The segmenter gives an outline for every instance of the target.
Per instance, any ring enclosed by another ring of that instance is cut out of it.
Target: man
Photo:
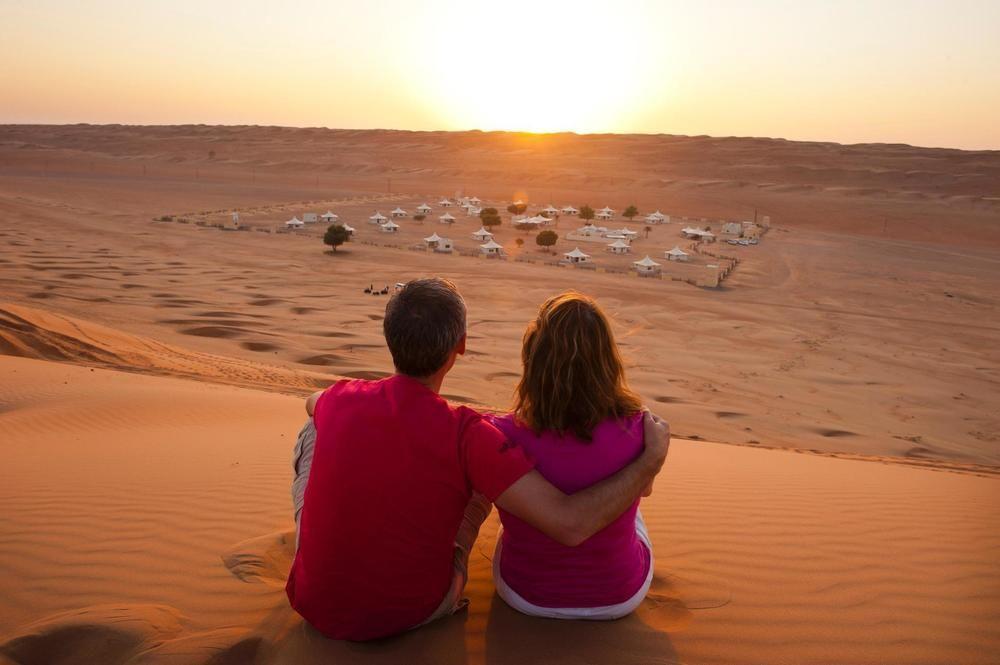
[[[665,422],[647,415],[645,452],[618,474],[569,497],[537,473],[523,451],[471,409],[451,406],[438,394],[444,378],[466,346],[466,311],[464,302],[452,283],[437,278],[411,281],[388,301],[383,328],[397,374],[379,381],[342,381],[309,398],[306,409],[314,419],[300,433],[295,462],[297,477],[293,487],[298,527],[298,547],[286,588],[291,605],[313,626],[333,639],[367,640],[399,633],[464,608],[463,592],[471,548],[493,502],[561,543],[576,546],[617,518],[650,484],[664,462],[669,443],[669,429]]]

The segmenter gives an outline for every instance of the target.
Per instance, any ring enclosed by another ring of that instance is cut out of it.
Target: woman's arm
[[[653,480],[662,467],[668,452],[670,439],[669,424],[647,412],[644,423],[645,445],[643,453],[634,461],[607,479],[571,495],[567,495],[546,481],[538,471],[531,471],[515,482],[495,500],[496,505],[522,519],[561,544],[572,547],[577,546],[615,520],[647,489],[651,488]]]

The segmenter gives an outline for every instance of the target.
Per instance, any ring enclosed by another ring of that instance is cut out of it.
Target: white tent
[[[439,217],[440,223],[446,223],[450,224],[454,222],[456,218],[447,212]]]
[[[304,222],[293,216],[293,218],[285,222],[285,226],[291,228],[300,228],[304,226]]]
[[[686,227],[681,230],[683,236],[690,238],[699,239],[708,242],[713,242],[715,239],[715,234],[709,231],[693,227]]]
[[[387,218],[379,212],[376,212],[375,214],[369,217],[370,223],[375,224],[381,224],[385,222],[389,218]]]
[[[658,273],[660,270],[660,264],[653,260],[647,255],[644,259],[633,262],[633,264],[640,275],[649,275]]]
[[[740,222],[725,222],[722,224],[721,233],[729,235],[742,236],[744,227]]]
[[[342,224],[342,226],[347,232],[349,236],[353,236],[355,232],[354,228],[346,224]]]
[[[443,198],[437,203],[442,207],[452,207],[453,203],[448,199],[447,198]]]
[[[514,201],[513,200],[513,205],[517,206],[524,205],[523,201],[519,199]]]
[[[600,219],[608,220],[612,218],[615,211],[609,207],[607,206],[596,212],[595,218]]]
[[[484,242],[493,239],[493,234],[489,231],[484,228],[486,227],[481,227],[481,229],[471,234],[474,239]]]
[[[416,211],[421,214],[426,214],[431,212],[432,208],[428,204],[424,203],[419,206],[417,206]]]
[[[545,208],[541,211],[551,216],[556,216],[561,212],[550,204]]]
[[[628,242],[622,239],[618,239],[608,245],[608,249],[613,253],[620,254],[628,253],[631,248]]]
[[[497,256],[503,253],[503,247],[492,239],[487,242],[480,245],[481,251],[484,254],[488,256]]]
[[[380,230],[386,233],[396,233],[400,227],[399,225],[391,221],[387,221],[385,224],[381,225]]]
[[[330,211],[328,211],[320,217],[326,222],[335,222],[340,218],[335,214]]]
[[[391,211],[390,216],[399,218],[406,217],[408,213],[404,210],[398,207]]]
[[[665,216],[658,210],[655,212],[650,214],[645,217],[645,221],[652,224],[657,224],[661,223],[665,220]]]
[[[308,212],[310,213],[304,213],[303,222],[308,223],[314,223],[318,221],[318,217],[316,213]]]
[[[578,214],[579,210],[571,206],[567,206],[561,209],[562,214],[570,216],[574,216]]]
[[[588,262],[591,256],[583,252],[578,247],[573,250],[565,253],[564,254],[565,259],[572,263],[579,263]]]
[[[676,246],[670,250],[664,252],[665,258],[672,261],[687,261],[689,257],[688,253],[682,250],[677,246]]]
[[[423,239],[428,249],[432,249],[436,251],[448,252],[452,252],[452,244],[450,240],[440,236],[435,232],[430,236]]]
[[[547,218],[540,216],[535,216],[531,217],[527,217],[520,219],[513,220],[514,227],[523,226],[532,226],[536,227],[547,224],[550,220]]]
[[[481,213],[482,209],[471,205],[466,207],[466,211],[468,216],[477,216]]]
[[[611,233],[622,236],[629,239],[633,239],[638,237],[639,233],[626,227],[622,227],[624,228],[616,230],[609,232]]]
[[[590,236],[596,236],[601,234],[601,229],[593,224],[588,224],[576,230],[577,235]]]
[[[478,197],[473,196],[467,200],[471,204],[475,206],[479,206],[482,202]]]

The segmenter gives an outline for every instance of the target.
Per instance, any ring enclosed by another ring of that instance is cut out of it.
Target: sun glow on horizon
[[[341,0],[298,0],[278,6],[261,0],[151,0],[139,4],[123,0],[0,2],[1,123],[243,124],[427,130],[501,130],[535,132],[710,134],[844,142],[897,142],[947,147],[1000,149],[1000,1],[958,0],[945,4],[922,0],[844,1],[732,0],[695,4],[686,0],[508,0],[384,0],[366,3]]]
[[[625,131],[631,107],[643,100],[642,81],[649,76],[648,58],[643,58],[643,44],[648,36],[639,17],[626,10],[609,15],[605,4],[577,2],[570,13],[560,7],[522,0],[515,0],[499,5],[473,5],[459,2],[440,4],[425,15],[426,25],[439,28],[459,15],[462,26],[472,26],[468,39],[432,41],[416,63],[426,74],[420,79],[428,86],[435,112],[449,128],[518,131],[542,133],[571,131],[581,133]],[[632,36],[625,45],[619,37],[626,33]],[[490,26],[488,37],[478,26]]]

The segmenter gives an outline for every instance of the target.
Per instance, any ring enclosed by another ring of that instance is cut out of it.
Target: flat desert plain
[[[251,127],[78,126],[0,126],[0,663],[522,663],[990,663],[1000,647],[1000,154],[890,145],[844,145],[741,138],[430,133]],[[378,378],[393,371],[380,331],[387,296],[365,293],[429,274],[455,281],[469,306],[469,346],[443,387],[448,399],[483,409],[505,410],[518,375],[521,332],[543,298],[572,288],[594,296],[613,318],[632,386],[672,425],[676,441],[652,496],[642,503],[656,552],[654,589],[636,615],[608,624],[545,621],[517,615],[494,595],[488,566],[498,523],[490,518],[474,557],[469,612],[397,638],[364,645],[327,641],[288,609],[281,586],[291,557],[290,450],[304,413],[301,397],[342,377]],[[548,204],[614,208],[609,227],[639,231],[628,255],[612,256],[602,243],[567,239],[583,222],[563,215],[550,226],[561,238],[549,253],[511,225],[505,207],[525,200],[531,214]],[[771,224],[757,246],[692,246],[680,229],[767,217]],[[479,220],[438,201],[476,195],[505,218],[494,232],[508,259],[477,258]],[[288,231],[285,221],[331,210],[356,232],[333,254],[322,244],[323,222]],[[717,289],[688,283],[712,263],[733,267]],[[628,267],[647,254],[663,265],[664,279],[639,279]],[[558,257],[578,246],[592,256],[593,269],[557,265]],[[368,217],[404,208],[396,234],[383,233]],[[455,241],[452,255],[425,251],[421,239],[435,233]],[[690,264],[673,265],[662,254],[676,245],[693,250]],[[644,216],[658,208],[672,221],[647,227]],[[425,220],[411,217],[422,202],[433,207]],[[633,203],[641,212],[632,222],[620,216]]]

